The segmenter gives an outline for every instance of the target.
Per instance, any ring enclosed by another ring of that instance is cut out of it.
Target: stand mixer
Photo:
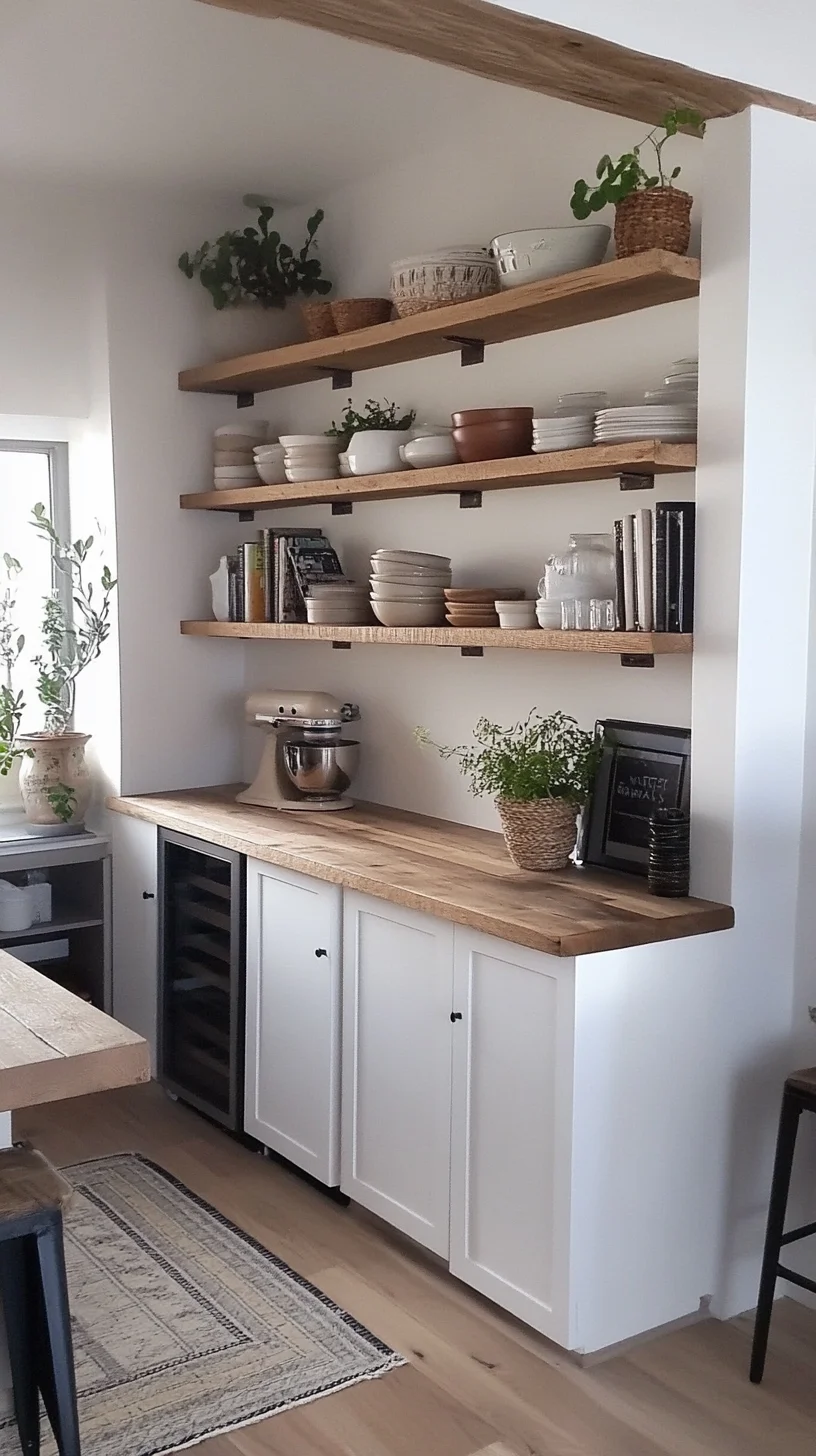
[[[330,694],[318,692],[280,692],[271,690],[250,695],[245,707],[247,721],[265,729],[268,734],[258,772],[252,784],[237,796],[238,802],[279,810],[299,811],[348,809],[354,802],[345,796],[359,761],[359,742],[341,737],[344,724],[360,718],[358,705],[340,702]]]

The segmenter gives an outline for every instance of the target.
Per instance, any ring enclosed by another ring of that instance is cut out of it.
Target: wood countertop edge
[[[680,923],[673,917],[630,920],[621,912],[620,924],[589,929],[566,930],[563,934],[547,934],[510,914],[504,917],[445,899],[443,895],[420,892],[399,881],[372,877],[363,871],[312,858],[308,851],[300,852],[274,844],[261,844],[212,822],[206,810],[202,810],[200,824],[193,824],[194,810],[181,815],[163,806],[159,799],[149,804],[149,796],[111,797],[106,801],[107,809],[183,834],[212,835],[214,842],[255,859],[443,919],[561,959],[687,938],[733,928],[734,910],[726,905],[697,901],[688,916],[704,917],[704,923]]]
[[[109,1047],[68,1056],[56,1056],[22,1066],[0,1069],[0,1106],[6,1112],[56,1101],[69,1100],[95,1093],[149,1082],[151,1078],[149,1054],[144,1042],[136,1042],[118,1047]]]

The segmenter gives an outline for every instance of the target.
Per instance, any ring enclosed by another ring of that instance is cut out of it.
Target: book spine
[[[284,613],[284,589],[285,567],[287,547],[287,538],[282,535],[275,538],[275,621],[282,624],[286,619]]]
[[[680,573],[679,596],[679,631],[683,633],[692,633],[694,624],[695,550],[696,538],[696,515],[694,503],[689,502],[680,515]]]
[[[676,510],[670,509],[667,512],[667,546],[666,550],[667,562],[666,571],[667,575],[666,596],[666,631],[676,633],[680,631],[680,527],[681,518]]]
[[[264,622],[274,622],[274,565],[273,548],[274,544],[272,528],[262,528],[259,532],[259,541],[262,559]]]
[[[624,584],[623,541],[623,520],[616,520],[614,524],[614,544],[616,585],[615,602],[615,624],[617,630],[623,630],[625,625]]]
[[[237,593],[236,589],[237,585],[236,581],[237,571],[237,558],[234,554],[227,557],[228,581],[228,618],[230,622],[235,622],[238,620],[237,611]]]
[[[635,514],[635,527],[638,625],[640,630],[652,632],[653,617],[652,612],[653,587],[652,574],[652,511],[648,508],[640,508]]]
[[[244,581],[243,600],[244,610],[243,621],[248,622],[261,622],[265,620],[264,609],[263,558],[261,545],[257,542],[248,542],[243,544],[242,549],[244,568]]]
[[[244,621],[244,595],[245,591],[244,580],[244,551],[239,547],[236,557],[235,578],[235,621],[240,622]]]
[[[655,632],[665,632],[667,628],[667,512],[662,502],[656,504],[654,514],[653,571],[653,579],[654,589],[653,593],[654,607],[653,612],[654,628]]]
[[[624,628],[628,631],[636,630],[637,623],[636,614],[634,547],[634,515],[626,515],[623,520],[623,564],[624,586]]]

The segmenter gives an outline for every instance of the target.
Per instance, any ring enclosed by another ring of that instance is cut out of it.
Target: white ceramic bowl
[[[406,550],[381,548],[372,554],[372,564],[391,562],[414,568],[424,568],[436,570],[449,568],[451,564],[451,559],[445,556]]]
[[[284,458],[294,464],[304,464],[311,461],[324,461],[328,460],[337,461],[339,452],[336,448],[325,448],[318,446],[310,446],[306,447],[287,447],[284,452]]]
[[[309,587],[309,597],[314,600],[335,600],[339,598],[354,598],[361,597],[367,600],[368,590],[364,584],[348,580],[334,582],[316,583]]]
[[[225,437],[249,437],[254,445],[260,440],[266,439],[269,427],[268,421],[241,418],[235,420],[231,423],[215,429],[214,434],[216,438]]]
[[[242,465],[252,465],[254,461],[253,453],[249,450],[224,451],[216,449],[213,454],[213,465],[217,468]]]
[[[307,622],[317,625],[365,625],[370,623],[371,617],[369,604],[365,601],[354,607],[342,607],[306,599]]]
[[[256,460],[261,459],[283,458],[285,451],[285,447],[281,444],[272,442],[270,443],[253,447],[252,454]]]
[[[459,456],[451,433],[442,435],[426,436],[413,439],[400,447],[400,455],[403,462],[415,468],[434,468],[458,463]]]
[[[335,479],[339,477],[339,471],[336,465],[327,465],[321,466],[313,465],[309,467],[294,467],[287,464],[285,468],[286,479],[291,483],[297,483]]]
[[[371,594],[372,599],[391,601],[444,601],[444,587],[435,585],[419,585],[389,581],[384,582],[372,577]]]
[[[444,423],[423,422],[415,423],[409,430],[410,440],[416,440],[422,438],[447,436],[452,434],[452,425],[449,421]]]
[[[286,483],[286,473],[284,464],[282,460],[257,461],[255,467],[257,474],[265,485],[274,485]]]
[[[444,621],[444,607],[442,603],[434,602],[384,601],[376,599],[370,603],[377,619],[386,627],[417,627],[438,625]]]
[[[287,448],[308,446],[317,444],[328,445],[338,451],[340,443],[334,439],[323,434],[297,434],[297,435],[280,436],[280,444]]]
[[[492,240],[490,252],[496,262],[501,289],[511,288],[589,267],[601,263],[608,246],[611,230],[607,225],[585,223],[568,226],[530,229],[498,236]]]
[[[343,478],[351,478],[353,474],[348,457],[348,452],[340,452],[338,456],[340,475]]]
[[[424,572],[418,573],[409,569],[404,571],[399,569],[395,566],[392,570],[372,571],[371,582],[385,583],[390,582],[403,585],[424,586],[437,586],[446,587],[451,585],[451,572]]]
[[[536,615],[540,628],[552,630],[561,630],[561,601],[551,601],[539,598],[536,604]]]
[[[256,477],[256,469],[255,464],[249,465],[223,466],[214,467],[214,478],[220,480],[251,480]]]
[[[260,483],[257,474],[254,472],[252,477],[247,477],[244,481],[229,480],[214,480],[213,487],[216,490],[232,490],[258,487]]]
[[[536,627],[536,603],[532,601],[518,602],[507,602],[495,601],[495,607],[499,617],[499,623],[502,628],[528,629]]]

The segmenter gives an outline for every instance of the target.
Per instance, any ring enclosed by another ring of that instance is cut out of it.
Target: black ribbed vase
[[[651,816],[649,823],[648,889],[651,894],[663,897],[686,897],[689,893],[690,865],[689,852],[689,817],[684,811],[677,809],[661,809]]]

